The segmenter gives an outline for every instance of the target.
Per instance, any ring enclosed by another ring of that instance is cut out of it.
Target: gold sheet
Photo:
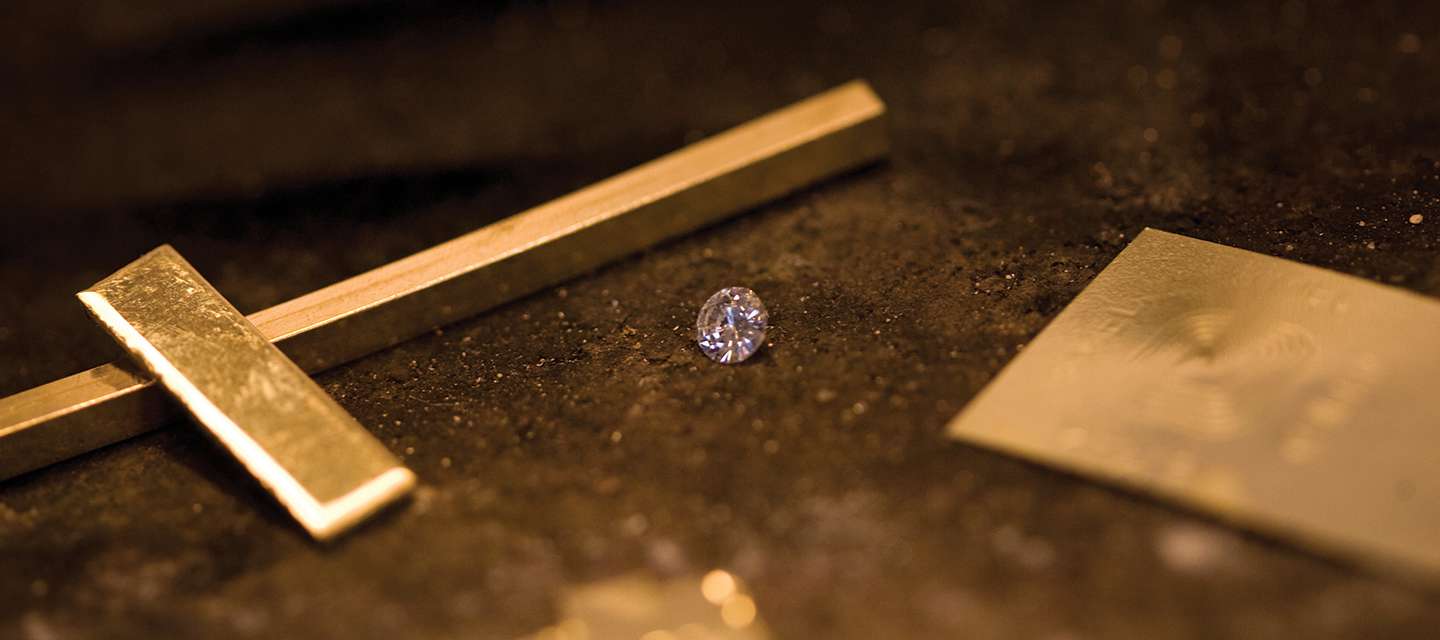
[[[1160,231],[1145,230],[948,425],[949,436],[1168,498],[1253,528],[1358,561],[1440,575],[1440,301],[1353,277]]]

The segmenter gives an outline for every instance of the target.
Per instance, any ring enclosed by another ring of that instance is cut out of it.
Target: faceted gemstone
[[[752,290],[742,287],[728,287],[713,294],[702,307],[697,317],[697,332],[699,348],[710,358],[718,363],[729,364],[741,362],[753,355],[762,345],[768,324],[768,314],[762,302]]]

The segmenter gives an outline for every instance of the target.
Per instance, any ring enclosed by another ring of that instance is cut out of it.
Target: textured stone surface
[[[563,590],[638,570],[664,576],[728,567],[749,584],[763,618],[781,637],[1312,638],[1430,637],[1440,625],[1438,592],[1377,577],[1152,501],[942,439],[943,423],[1147,224],[1440,296],[1440,35],[1415,31],[1440,19],[1435,4],[1295,2],[1207,9],[1174,2],[1123,2],[1083,8],[1012,2],[758,7],[703,11],[657,2],[449,13],[437,3],[413,20],[374,9],[369,23],[271,22],[166,46],[104,52],[96,63],[34,71],[0,123],[34,181],[8,177],[0,233],[0,393],[11,393],[118,355],[70,296],[159,242],[171,242],[243,310],[255,310],[443,240],[830,85],[866,76],[893,107],[894,159],[559,287],[318,377],[322,385],[413,468],[424,485],[415,499],[332,548],[316,547],[195,429],[182,425],[0,485],[0,635],[28,637],[513,637],[552,622]],[[692,322],[706,294],[738,281],[765,293],[773,344],[742,367],[715,367],[694,347]],[[75,131],[105,134],[77,153]],[[111,200],[161,204],[98,208]]]

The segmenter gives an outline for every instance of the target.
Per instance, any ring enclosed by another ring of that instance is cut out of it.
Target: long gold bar
[[[855,81],[782,109],[598,183],[414,255],[251,315],[250,320],[307,372],[335,366],[584,273],[603,264],[712,223],[840,173],[876,161],[889,152],[884,120],[885,106],[864,81]],[[150,431],[174,413],[145,375],[124,364],[106,364],[0,400],[0,480]]]
[[[328,540],[414,488],[415,476],[243,316],[172,248],[165,244],[77,295],[93,316],[199,422],[267,488],[317,540]]]

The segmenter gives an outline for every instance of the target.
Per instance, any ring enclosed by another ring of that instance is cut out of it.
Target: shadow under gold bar
[[[415,477],[376,439],[258,330],[168,244],[151,251],[77,296],[94,318],[234,457],[318,540],[330,540],[414,488]]]
[[[341,364],[582,274],[604,264],[759,205],[845,171],[879,160],[890,150],[884,123],[885,106],[864,81],[854,81],[774,112],[580,190],[429,249],[249,316],[252,323],[303,369],[311,373]],[[148,375],[127,363],[111,363],[0,399],[0,479],[11,477],[150,431],[174,415],[174,409]]]

